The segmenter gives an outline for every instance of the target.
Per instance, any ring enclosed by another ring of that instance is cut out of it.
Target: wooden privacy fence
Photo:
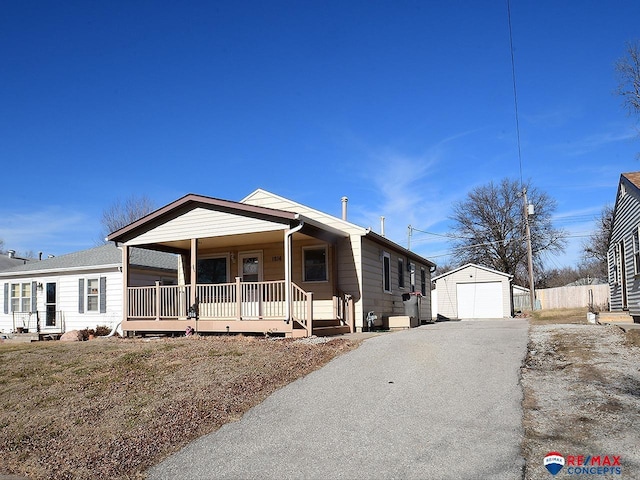
[[[536,290],[536,299],[542,309],[577,308],[593,306],[601,310],[608,311],[609,307],[609,284],[598,284],[596,285],[588,285],[560,287]],[[514,294],[514,308],[516,311],[521,310],[530,310],[530,304],[529,293],[523,294]]]

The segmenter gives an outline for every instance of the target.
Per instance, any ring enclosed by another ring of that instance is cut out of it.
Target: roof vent
[[[8,257],[11,258],[15,258],[15,252],[16,254],[15,250],[8,250],[7,253]]]
[[[341,198],[342,206],[342,220],[347,221],[347,207],[348,197],[344,196]]]

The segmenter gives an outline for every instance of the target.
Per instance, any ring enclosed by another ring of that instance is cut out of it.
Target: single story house
[[[513,276],[487,267],[470,263],[433,278],[437,299],[437,318],[446,319],[508,318],[513,316],[512,283]]]
[[[30,261],[33,261],[33,259],[23,258],[16,255],[14,250],[9,250],[4,254],[0,254],[0,271],[4,271],[11,268],[21,265],[23,265]]]
[[[633,317],[634,322],[640,322],[640,172],[621,173],[619,181],[614,209],[612,230],[608,253],[608,279],[610,294],[610,311],[628,311],[629,315]]]
[[[430,278],[435,264],[378,234],[347,221],[347,198],[342,198],[342,218],[327,214],[259,188],[239,202],[189,194],[112,233],[107,238],[122,247],[125,289],[122,329],[127,332],[151,333],[184,331],[187,325],[201,332],[252,332],[290,336],[322,335],[366,330],[374,313],[378,321],[397,325],[421,319],[430,319]],[[174,253],[180,256],[178,285],[161,287],[135,287],[129,276],[130,252],[135,247]],[[405,320],[405,303],[403,293],[416,310]]]
[[[122,318],[123,293],[123,277],[122,252],[113,242],[95,248],[22,264],[0,272],[0,332],[7,333],[26,330],[30,333],[51,334],[100,326],[116,327]],[[178,258],[171,254],[140,249],[131,249],[128,270],[128,281],[130,286],[143,286],[176,284]]]

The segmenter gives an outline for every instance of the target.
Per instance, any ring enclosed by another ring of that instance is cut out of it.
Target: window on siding
[[[617,264],[616,255],[617,245],[615,245],[613,249],[609,252],[608,259],[608,270],[610,279],[610,283],[614,285],[618,283],[617,274]]]
[[[303,274],[305,282],[315,282],[326,281],[328,280],[327,259],[327,251],[326,246],[322,246],[318,247],[303,247],[303,266],[304,270]]]
[[[221,257],[216,257],[199,259],[197,262],[197,284],[217,284],[226,283],[229,281],[228,272],[227,259],[226,255]]]
[[[634,275],[640,274],[640,225],[636,227],[632,239],[633,247]]]
[[[389,252],[382,252],[382,263],[383,285],[383,291],[391,294],[391,258]]]
[[[398,260],[398,287],[400,288],[404,288],[405,286],[404,262],[404,261],[401,257]]]
[[[421,293],[424,297],[426,294],[426,272],[424,268],[421,268]]]
[[[31,298],[32,294],[31,290],[32,286],[30,282],[28,283],[21,283],[11,284],[11,312],[22,312],[26,313],[31,311]]]
[[[410,278],[410,291],[415,293],[416,289],[416,268],[415,264],[411,263],[409,264]]]
[[[99,312],[99,301],[100,287],[99,278],[89,278],[86,282],[86,312]]]

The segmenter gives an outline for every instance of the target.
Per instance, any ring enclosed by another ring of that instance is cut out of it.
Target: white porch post
[[[285,231],[284,236],[284,256],[285,258],[284,265],[285,273],[284,271],[285,289],[285,320],[288,324],[291,319],[291,236],[288,231]]]
[[[190,292],[189,307],[196,303],[197,291],[196,287],[197,283],[197,246],[198,240],[194,238],[191,239],[190,260],[190,283],[191,287]]]
[[[128,320],[129,306],[128,288],[129,286],[129,264],[130,250],[128,246],[123,244],[122,247],[122,274],[123,296],[122,302],[123,308],[123,312],[122,321],[124,322]]]
[[[292,284],[292,272],[291,274],[292,266],[292,237],[294,233],[302,229],[304,225],[304,222],[300,222],[300,224],[293,228],[284,232],[284,244],[285,266],[285,306],[286,310],[285,315],[285,320],[288,324],[291,320],[292,302],[291,298]]]

